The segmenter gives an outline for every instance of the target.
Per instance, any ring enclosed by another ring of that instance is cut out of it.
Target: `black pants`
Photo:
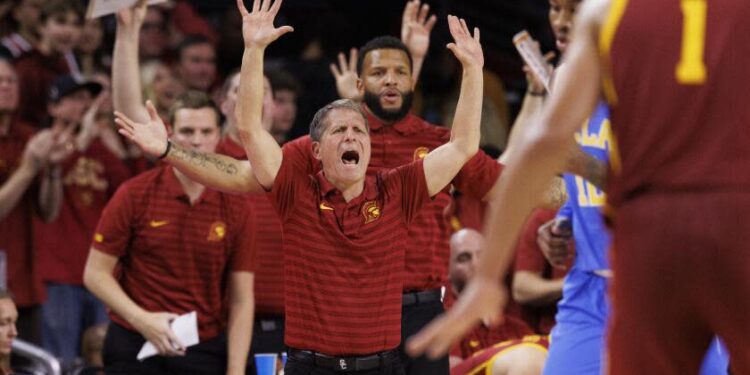
[[[210,375],[217,374],[222,374],[226,373],[227,351],[227,342],[226,335],[222,333],[218,336],[188,348],[184,357],[178,357],[154,356],[139,362],[136,358],[138,353],[145,342],[144,337],[137,332],[126,329],[113,322],[109,325],[103,349],[103,357],[105,368],[105,373],[109,375],[120,374],[124,375],[143,374],[153,375],[162,374]]]
[[[357,375],[404,375],[405,373],[398,354],[394,353],[392,355],[384,357],[382,365],[376,369],[360,371],[343,371],[316,365],[314,357],[310,356],[301,358],[290,353],[284,371],[285,375],[344,375],[348,374]]]
[[[440,300],[434,301],[420,302],[407,306],[402,306],[402,342],[398,349],[402,360],[406,375],[449,375],[449,365],[448,356],[435,360],[430,360],[424,356],[413,358],[404,352],[404,346],[406,339],[418,332],[437,316],[444,312],[444,306]]]
[[[284,343],[284,315],[278,315],[276,316],[268,316],[256,317],[254,323],[253,334],[249,359],[248,357],[247,373],[254,375],[256,374],[254,359],[254,354],[265,353],[274,353],[278,354],[287,351],[287,347]]]

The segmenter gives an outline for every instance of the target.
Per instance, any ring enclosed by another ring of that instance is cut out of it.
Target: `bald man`
[[[547,356],[547,338],[531,334],[530,328],[525,331],[518,329],[521,325],[506,322],[502,325],[492,328],[480,325],[462,339],[457,346],[453,348],[450,355],[451,375],[460,375],[472,373],[483,373],[488,370],[494,375],[505,374],[534,375],[540,374]],[[477,261],[484,246],[484,237],[476,230],[465,228],[453,234],[450,240],[450,251],[449,277],[452,296],[454,301],[463,290],[465,285],[473,276],[478,265]],[[506,319],[513,318],[506,315]]]

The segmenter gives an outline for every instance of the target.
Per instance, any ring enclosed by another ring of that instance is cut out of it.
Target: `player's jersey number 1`
[[[675,71],[676,79],[678,83],[686,85],[696,85],[704,83],[707,77],[706,67],[704,61],[705,40],[707,11],[707,0],[680,0],[683,17],[683,25],[681,51],[681,55]]]

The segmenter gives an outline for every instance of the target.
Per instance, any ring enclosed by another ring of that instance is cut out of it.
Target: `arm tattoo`
[[[173,145],[169,153],[175,158],[186,162],[192,165],[200,167],[212,167],[221,172],[231,175],[237,174],[238,168],[234,161],[235,160],[226,160],[215,155],[211,154],[206,154],[193,150],[187,150],[177,145]]]

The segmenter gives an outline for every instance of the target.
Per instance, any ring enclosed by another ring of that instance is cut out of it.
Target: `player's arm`
[[[449,142],[430,152],[424,159],[424,169],[429,195],[433,196],[443,189],[456,175],[464,164],[477,153],[480,137],[480,121],[483,96],[483,81],[482,70],[484,59],[482,50],[479,40],[479,29],[475,27],[473,37],[464,21],[449,15],[448,20],[450,30],[455,42],[447,45],[462,64],[463,70],[461,89],[451,130],[451,137]]]
[[[91,247],[84,271],[83,279],[85,287],[109,308],[125,320],[148,340],[154,344],[161,355],[184,355],[185,350],[181,345],[169,326],[169,322],[177,317],[176,314],[165,312],[149,312],[141,308],[128,296],[114,277],[114,271],[118,261],[117,257],[100,251]]]
[[[574,147],[570,152],[569,156],[566,163],[565,170],[567,172],[580,176],[598,188],[603,191],[605,189],[608,173],[608,167],[607,163],[585,152],[579,147]]]
[[[139,122],[146,122],[149,118],[143,105],[142,90],[140,80],[138,51],[139,47],[139,33],[145,17],[147,4],[145,0],[141,0],[131,8],[120,10],[117,14],[117,24],[113,54],[112,77],[112,96],[114,109]]]
[[[246,161],[238,160],[228,156],[212,153],[204,153],[182,147],[168,140],[166,128],[151,102],[147,102],[146,106],[149,119],[146,123],[136,122],[121,112],[115,111],[115,121],[119,128],[119,133],[138,145],[145,153],[155,157],[163,157],[162,160],[171,164],[192,179],[204,185],[217,190],[229,192],[263,192],[262,188],[254,178],[250,164]]]
[[[598,23],[605,17],[609,3],[605,0],[584,1],[575,29],[573,40],[559,73],[560,77],[540,121],[535,123],[521,136],[517,151],[510,158],[500,180],[500,186],[490,204],[490,213],[486,228],[487,247],[481,257],[478,273],[471,281],[457,303],[446,315],[433,322],[420,333],[410,339],[407,345],[409,352],[413,355],[424,353],[433,358],[441,355],[468,330],[481,320],[496,323],[504,295],[497,281],[506,270],[513,254],[513,247],[524,220],[536,205],[552,177],[562,168],[565,162],[564,157],[572,142],[574,133],[591,113],[600,95],[600,81],[601,69],[597,47]]]
[[[514,300],[521,304],[526,304],[534,306],[544,306],[555,302],[562,297],[563,279],[544,279],[541,272],[523,271],[515,271],[512,282],[512,295]]]
[[[252,12],[248,12],[242,0],[237,0],[237,5],[243,20],[242,29],[245,49],[243,54],[236,110],[237,126],[239,135],[249,160],[255,177],[260,184],[267,189],[271,188],[282,162],[282,152],[281,148],[271,134],[262,127],[263,79],[263,60],[266,47],[282,35],[293,30],[290,26],[274,27],[273,22],[283,0],[272,1],[268,0],[254,0]]]
[[[254,273],[244,271],[236,272],[230,272],[229,283],[228,300],[229,308],[228,325],[227,329],[228,335],[227,368],[227,374],[244,374],[252,337],[254,318]]]

